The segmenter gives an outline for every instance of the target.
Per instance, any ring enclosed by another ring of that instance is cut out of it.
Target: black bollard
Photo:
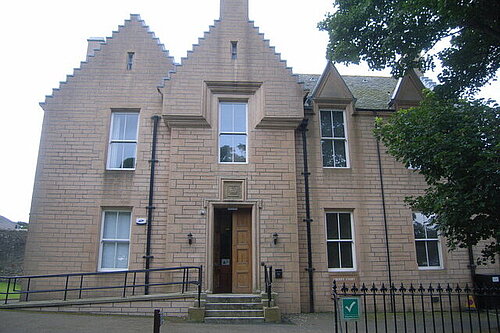
[[[161,319],[160,309],[155,309],[154,312],[154,322],[153,333],[160,333]]]

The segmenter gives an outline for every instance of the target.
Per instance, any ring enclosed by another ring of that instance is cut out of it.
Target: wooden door
[[[214,272],[213,293],[232,293],[232,271],[231,267],[232,257],[231,253],[232,251],[232,213],[225,209],[216,209],[214,215],[215,219],[214,238],[214,259],[213,264]]]
[[[252,293],[252,252],[251,209],[239,209],[233,212],[232,225],[232,259],[233,263],[232,268],[232,293]]]

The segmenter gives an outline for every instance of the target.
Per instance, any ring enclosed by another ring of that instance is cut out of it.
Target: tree
[[[393,76],[402,77],[409,69],[418,68],[422,70],[433,69],[438,58],[442,63],[443,71],[438,77],[442,84],[435,90],[445,95],[474,93],[487,82],[493,78],[500,67],[500,1],[495,0],[335,0],[336,12],[327,15],[318,27],[329,32],[329,42],[327,50],[328,58],[333,61],[345,63],[357,63],[361,60],[365,60],[371,68],[379,70],[391,66]],[[430,52],[435,45],[448,37],[451,38],[449,47],[436,54]]]
[[[447,245],[452,249],[476,245],[481,241],[488,241],[482,250],[482,262],[489,260],[494,261],[495,254],[500,254],[500,170],[500,108],[496,105],[492,107],[480,100],[472,101],[454,99],[446,100],[439,97],[433,92],[425,91],[425,98],[419,107],[412,108],[394,113],[388,120],[376,119],[375,135],[388,147],[388,152],[408,167],[411,166],[424,176],[428,186],[424,195],[406,199],[411,207],[427,215],[436,214],[434,222],[441,234],[446,237]]]
[[[444,70],[437,76],[441,83],[431,92],[427,91],[420,107],[399,111],[387,120],[377,119],[375,135],[386,145],[389,153],[408,166],[418,167],[416,171],[422,174],[429,186],[424,195],[406,199],[411,207],[429,215],[435,214],[434,223],[447,240],[448,245],[451,249],[476,245],[482,240],[489,242],[482,250],[482,260],[493,259],[495,254],[500,254],[500,217],[500,186],[500,149],[498,138],[500,127],[499,106],[472,100],[471,96],[481,87],[494,77],[500,66],[500,0],[335,0],[335,12],[327,16],[317,27],[330,33],[327,55],[331,61],[346,63],[358,63],[364,59],[373,70],[391,67],[393,76],[401,77],[414,68],[424,70],[433,69],[439,60]],[[436,44],[449,39],[449,46],[436,54],[433,50]]]

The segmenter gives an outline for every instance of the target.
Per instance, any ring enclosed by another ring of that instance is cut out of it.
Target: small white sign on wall
[[[147,223],[147,222],[146,218],[136,218],[136,224],[139,225],[143,225]]]

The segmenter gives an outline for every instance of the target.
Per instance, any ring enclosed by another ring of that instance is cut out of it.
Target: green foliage
[[[14,290],[19,290],[20,288],[20,286],[16,284],[15,286],[13,285],[12,284],[9,288],[9,292],[8,299],[10,300],[19,299],[20,294],[19,293],[9,294],[14,292]],[[0,301],[4,301],[7,295],[1,293],[6,293],[7,291],[8,283],[4,282],[0,282]]]
[[[408,167],[412,167],[424,177],[429,186],[423,195],[406,199],[411,207],[427,215],[436,214],[434,221],[441,234],[447,238],[447,244],[451,249],[476,245],[482,240],[489,242],[482,249],[482,261],[494,260],[494,254],[500,254],[500,190],[500,109],[497,105],[491,106],[480,100],[470,101],[456,99],[450,100],[443,99],[433,92],[425,91],[425,96],[420,106],[397,112],[387,119],[376,119],[375,136],[384,143],[389,153]]]
[[[336,12],[328,15],[317,27],[329,32],[328,58],[335,62],[356,63],[364,59],[372,69],[392,68],[392,74],[397,77],[401,77],[411,69],[418,68],[423,70],[432,69],[437,59],[442,61],[443,71],[438,77],[443,84],[437,90],[445,94],[458,94],[474,92],[495,76],[496,72],[500,67],[500,1],[482,0],[456,1],[440,0],[334,0]],[[436,54],[429,53],[436,43],[450,36],[451,46]]]

